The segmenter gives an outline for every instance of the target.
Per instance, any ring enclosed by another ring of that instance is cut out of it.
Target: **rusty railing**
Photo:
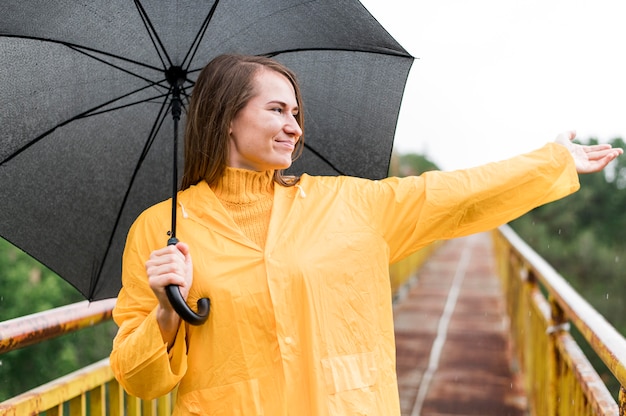
[[[0,403],[0,416],[44,415],[117,416],[127,415],[164,416],[171,415],[174,392],[156,400],[145,401],[127,394],[115,379],[107,358],[91,365]],[[85,301],[6,321],[0,323],[0,354],[21,348],[105,322],[111,319],[115,298],[91,303]]]
[[[509,226],[504,226],[493,232],[498,273],[502,280],[517,360],[525,380],[525,387],[532,414],[538,416],[567,415],[626,415],[626,340],[542,258],[517,236]],[[617,380],[621,387],[616,400],[569,332],[570,325],[575,326]]]

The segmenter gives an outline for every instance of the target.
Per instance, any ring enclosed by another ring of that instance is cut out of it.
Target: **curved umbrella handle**
[[[179,315],[183,319],[190,324],[198,326],[206,322],[207,321],[210,309],[210,298],[203,298],[199,299],[197,305],[198,309],[198,313],[194,312],[187,304],[183,298],[180,289],[177,285],[168,285],[165,289],[168,298],[174,309]],[[168,245],[175,245],[178,241],[175,237],[168,240]]]
[[[210,298],[203,298],[199,299],[197,305],[198,309],[198,313],[196,313],[188,306],[183,298],[179,288],[177,285],[168,285],[165,289],[168,298],[174,309],[181,317],[183,319],[190,324],[198,326],[206,322],[210,309]]]

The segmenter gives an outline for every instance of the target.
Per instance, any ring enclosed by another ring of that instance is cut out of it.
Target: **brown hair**
[[[285,76],[293,86],[299,110],[296,119],[301,129],[303,129],[303,112],[300,90],[294,73],[282,64],[270,58],[256,56],[236,55],[220,55],[208,63],[201,72],[194,87],[187,113],[185,133],[185,161],[181,189],[185,189],[205,179],[211,186],[222,176],[227,165],[228,155],[229,128],[232,120],[254,95],[253,82],[255,74],[262,69],[272,70]],[[297,183],[297,179],[289,180],[283,173],[283,169],[274,172],[274,180],[283,185],[289,186]],[[301,136],[292,155],[292,161],[301,155],[305,143]]]

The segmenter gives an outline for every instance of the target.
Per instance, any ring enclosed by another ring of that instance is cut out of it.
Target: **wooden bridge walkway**
[[[526,414],[526,404],[521,386],[521,376],[514,371],[511,358],[512,354],[508,333],[508,321],[499,281],[496,275],[490,234],[485,233],[448,241],[437,249],[417,273],[415,280],[406,286],[394,305],[397,352],[397,366],[402,412],[402,416],[457,416],[461,415],[500,416],[522,416]]]

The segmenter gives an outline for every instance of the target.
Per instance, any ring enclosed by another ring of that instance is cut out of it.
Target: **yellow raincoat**
[[[204,181],[180,193],[178,237],[190,246],[194,267],[194,279],[188,302],[194,306],[199,297],[209,296],[213,305],[207,323],[197,327],[182,324],[170,352],[162,341],[155,317],[157,301],[148,285],[144,264],[152,251],[165,245],[170,224],[170,202],[160,203],[141,214],[130,231],[124,255],[123,284],[113,316],[120,327],[110,360],[116,377],[129,393],[148,399],[163,395],[179,384],[175,415],[240,415],[249,416],[400,415],[395,368],[394,334],[388,265],[434,241],[491,229],[515,218],[537,206],[568,195],[578,189],[578,177],[571,157],[563,145],[549,144],[537,151],[505,161],[463,171],[426,173],[419,177],[374,181],[345,177],[301,177],[300,188],[275,186],[273,209],[264,251],[243,235]]]

